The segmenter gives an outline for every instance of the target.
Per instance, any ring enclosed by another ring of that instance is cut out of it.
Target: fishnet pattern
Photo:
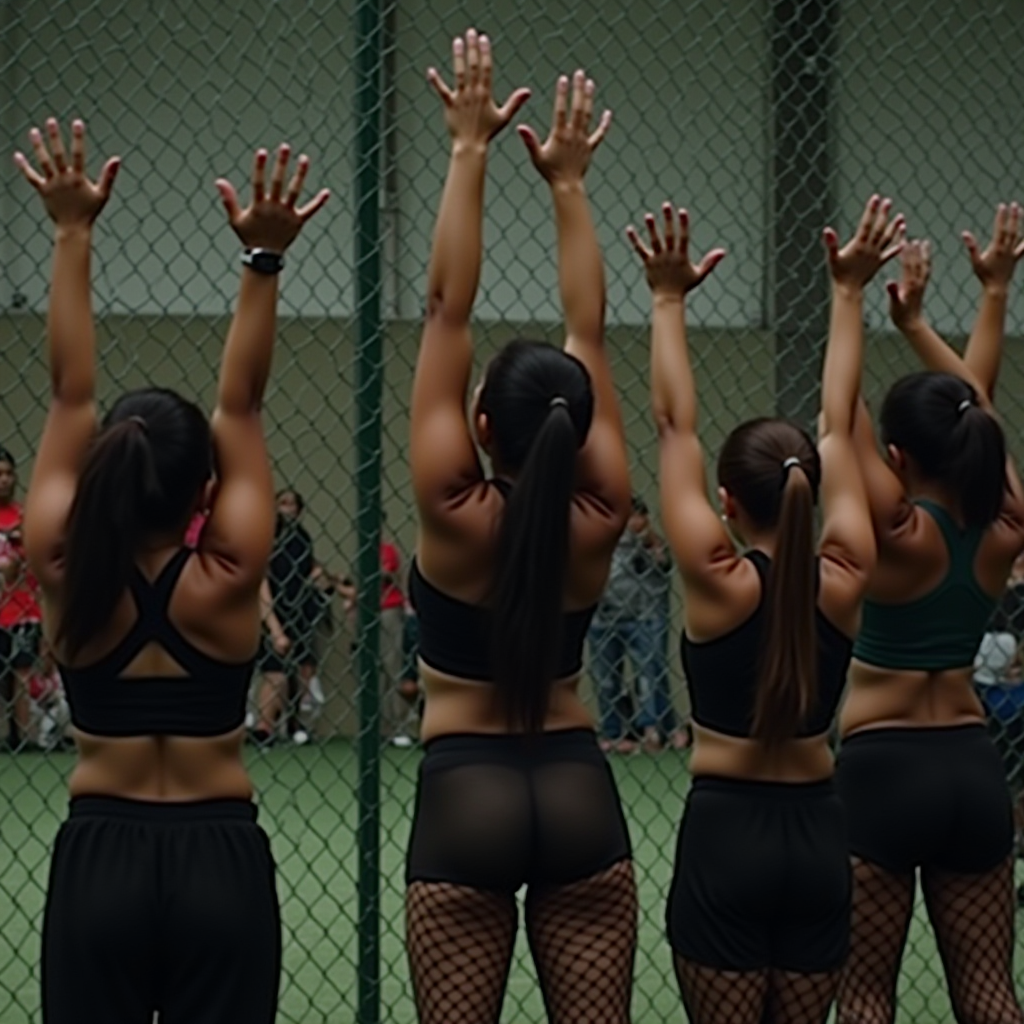
[[[839,985],[837,1024],[891,1024],[895,1013],[897,980],[913,907],[915,881],[913,873],[898,876],[860,858],[853,858],[853,909],[850,953]]]
[[[526,900],[526,926],[550,1024],[629,1024],[637,930],[637,895],[632,862],[623,861],[605,871],[580,882],[555,888],[529,889]]]
[[[771,970],[744,972],[719,970],[676,956],[674,962],[677,978],[690,1024],[824,1024],[835,997],[839,981],[839,972],[808,974]]]
[[[416,1004],[420,1024],[494,1024],[498,1021],[507,982],[517,927],[517,906],[513,895],[487,892],[449,883],[415,882],[408,887],[406,898],[406,942]]]
[[[961,1024],[1020,1024],[1024,1019],[1014,988],[1012,969],[1015,903],[1013,887],[1013,858],[1008,859],[984,875],[966,876],[931,870],[922,871],[922,886],[930,919],[934,928],[956,1019]]]

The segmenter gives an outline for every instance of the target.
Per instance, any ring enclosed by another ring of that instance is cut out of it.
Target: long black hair
[[[108,622],[125,589],[136,553],[146,537],[185,529],[203,488],[212,475],[212,449],[209,423],[200,408],[169,389],[149,388],[123,394],[108,412],[89,451],[70,511],[65,542],[65,571],[62,616],[58,638],[66,658],[73,659]]]
[[[495,468],[516,478],[500,526],[492,599],[494,679],[502,695],[510,725],[532,733],[541,729],[557,669],[562,637],[562,606],[568,568],[571,506],[575,486],[577,453],[586,440],[592,420],[594,400],[589,373],[579,360],[550,345],[518,339],[508,343],[487,367],[478,410],[488,418]]]
[[[818,451],[805,431],[787,420],[760,418],[743,423],[729,434],[718,460],[718,481],[738,502],[759,529],[776,531],[777,541],[765,596],[765,620],[751,735],[771,745],[793,738],[815,706],[818,688],[817,671],[814,510],[820,486],[821,466]]]
[[[984,528],[996,520],[1002,508],[1007,485],[1005,437],[1001,426],[992,415],[978,405],[976,392],[970,384],[951,374],[923,371],[903,377],[892,386],[883,402],[880,419],[883,443],[906,451],[925,477],[941,484],[959,499],[966,526]]]

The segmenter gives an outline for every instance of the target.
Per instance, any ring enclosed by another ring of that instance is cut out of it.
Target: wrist
[[[87,242],[91,240],[91,235],[92,225],[88,223],[55,223],[54,230],[55,241],[59,242],[68,241],[83,241]]]
[[[863,301],[864,287],[862,284],[853,282],[842,282],[833,280],[832,286],[833,296],[837,299],[859,303]]]
[[[563,197],[586,196],[585,186],[582,178],[564,179],[556,179],[549,180],[549,185],[553,195],[556,198]]]
[[[453,159],[457,158],[482,160],[486,157],[488,146],[488,141],[453,138],[451,154]]]
[[[672,287],[660,286],[652,289],[652,298],[654,307],[679,308],[685,306],[686,295],[686,291],[677,287]]]
[[[983,282],[983,294],[985,298],[1000,300],[1006,300],[1008,296],[1009,283]]]

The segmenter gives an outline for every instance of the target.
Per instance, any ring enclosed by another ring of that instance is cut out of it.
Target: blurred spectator
[[[282,714],[286,712],[286,725],[293,742],[300,745],[309,741],[309,734],[299,721],[298,710],[302,707],[315,714],[323,702],[323,691],[317,676],[316,630],[327,610],[327,600],[336,588],[335,580],[315,561],[312,538],[299,521],[304,509],[303,499],[293,488],[286,488],[277,495],[278,511],[274,544],[262,592],[263,616],[265,631],[259,662],[262,677],[257,708],[257,722],[252,734],[256,742],[266,745],[274,741]]]
[[[590,630],[591,669],[596,687],[604,748],[627,753],[634,748],[623,712],[625,658],[627,653],[632,664],[639,710],[635,719],[645,750],[660,750],[666,740],[679,750],[688,743],[687,732],[679,727],[671,699],[668,657],[670,595],[672,562],[666,546],[653,528],[645,502],[634,495],[632,514],[613,556],[607,588]]]
[[[1024,852],[1024,673],[1022,669],[1022,642],[1024,638],[1024,554],[1015,562],[1004,594],[983,637],[975,659],[974,674],[975,686],[985,708],[990,732],[1003,761],[1014,804],[1018,857]],[[1018,891],[1018,902],[1024,900],[1024,889]]]
[[[29,681],[29,693],[36,741],[40,747],[46,750],[69,750],[75,747],[68,734],[70,726],[70,711],[64,694],[62,682],[49,644],[43,638],[41,645],[39,661]]]
[[[402,696],[402,677],[405,660],[403,647],[406,618],[406,599],[400,582],[402,565],[398,547],[391,541],[386,539],[380,545],[381,593],[380,620],[381,694],[381,724],[384,737],[397,747],[410,747],[414,741],[410,733],[410,719],[409,706]]]
[[[7,714],[6,749],[15,752],[28,747],[31,719],[29,683],[38,658],[41,633],[41,612],[37,597],[37,583],[27,569],[21,532],[22,522],[22,509],[15,499],[17,484],[16,464],[10,452],[0,448],[0,613],[0,686]]]

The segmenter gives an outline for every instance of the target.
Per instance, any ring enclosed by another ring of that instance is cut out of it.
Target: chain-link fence
[[[278,742],[250,746],[250,765],[278,864],[285,929],[282,1022],[414,1020],[403,942],[401,870],[414,789],[416,690],[401,590],[416,535],[406,458],[407,412],[431,231],[446,165],[446,135],[424,68],[447,63],[451,35],[475,23],[495,39],[499,93],[527,83],[535,94],[522,119],[545,127],[556,74],[586,67],[616,119],[588,180],[608,270],[610,344],[627,421],[636,493],[653,505],[649,528],[657,534],[654,439],[647,392],[647,292],[621,228],[666,197],[690,206],[699,249],[724,244],[730,258],[691,302],[704,440],[713,452],[730,426],[754,412],[813,415],[828,301],[819,237],[826,221],[848,231],[872,190],[897,196],[914,233],[930,233],[937,251],[929,313],[947,336],[964,334],[977,293],[957,236],[961,228],[985,229],[996,201],[1020,196],[1024,133],[1018,66],[1024,47],[1024,5],[1020,1],[744,0],[571,4],[561,0],[524,0],[520,5],[373,0],[200,3],[196,0],[0,0],[0,137],[10,152],[45,115],[87,120],[93,157],[121,153],[125,165],[97,233],[94,284],[101,353],[101,398],[152,379],[210,403],[216,364],[237,282],[237,250],[211,185],[218,174],[245,181],[252,148],[287,140],[313,156],[312,183],[330,185],[335,198],[295,247],[284,278],[278,354],[267,405],[277,480],[306,499],[300,518],[325,577],[303,580],[302,612],[283,612],[282,632],[301,633],[284,659],[292,708],[270,721]],[[650,619],[611,612],[594,627],[606,657],[590,659],[600,712],[635,845],[642,908],[633,1015],[640,1021],[676,1020],[681,1015],[661,920],[687,778],[684,688],[674,652],[667,691],[649,652],[674,648],[680,613],[657,596]],[[0,1021],[15,1024],[38,1019],[39,929],[51,840],[65,809],[61,708],[40,665],[6,672],[6,694],[31,683],[32,701],[6,700],[9,735],[50,751],[0,756]],[[475,327],[480,362],[513,333],[561,340],[549,198],[512,131],[496,143],[488,174],[485,263]],[[27,481],[47,390],[43,343],[51,236],[35,197],[11,169],[0,188],[0,440]],[[901,1022],[947,1021],[951,1016],[934,941],[918,908],[901,975]],[[911,362],[904,345],[886,330],[880,286],[869,304],[868,390],[873,397]],[[1012,664],[987,697],[1011,767],[1024,752]],[[524,942],[517,951],[503,1019],[543,1020],[543,1010]],[[1011,341],[1000,402],[1014,443],[1024,425],[1020,350]],[[625,565],[657,573],[657,540],[640,529]],[[620,644],[649,670],[618,685],[612,655]],[[1005,626],[1016,664],[1019,615]]]

